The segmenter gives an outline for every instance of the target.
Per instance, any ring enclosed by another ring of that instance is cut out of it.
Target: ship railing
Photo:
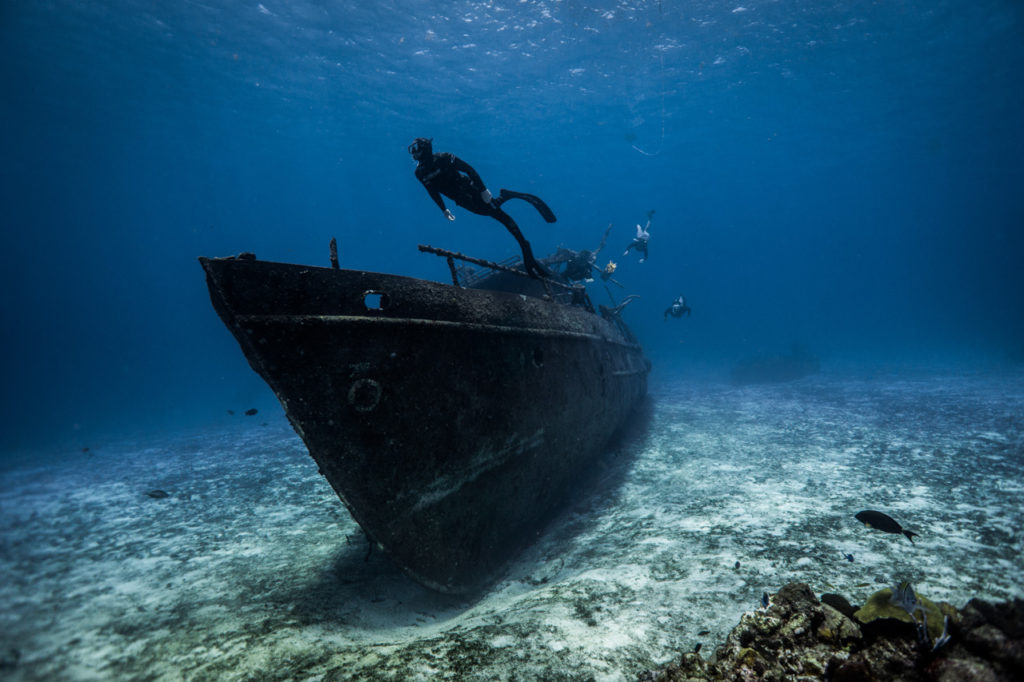
[[[477,265],[492,271],[506,273],[540,283],[543,287],[546,299],[566,304],[580,305],[590,312],[596,312],[584,287],[578,284],[570,284],[546,277],[536,277],[511,266],[520,262],[518,258],[513,257],[499,263],[469,256],[441,248],[420,244],[417,249],[423,252],[445,257],[451,273],[453,285],[462,288],[468,288],[483,280],[486,276],[471,272],[467,272],[468,268],[455,266],[456,260]]]

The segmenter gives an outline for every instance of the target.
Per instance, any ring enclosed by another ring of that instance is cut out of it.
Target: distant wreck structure
[[[820,372],[820,361],[804,347],[798,344],[793,344],[788,353],[779,355],[764,355],[747,358],[737,363],[731,370],[730,381],[735,385],[765,384],[790,382]]]
[[[518,551],[534,540],[646,394],[650,362],[620,315],[623,305],[595,310],[584,290],[555,275],[550,279],[529,278],[519,264],[500,265],[421,245],[420,250],[446,257],[453,284],[340,268],[334,255],[331,268],[261,261],[252,254],[201,260],[214,309],[238,342],[251,367],[269,384],[320,470],[371,541],[419,583],[446,593],[472,593],[492,583]],[[455,265],[456,259],[484,266],[484,275]]]

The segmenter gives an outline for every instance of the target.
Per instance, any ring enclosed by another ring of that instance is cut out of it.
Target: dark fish
[[[854,558],[852,554],[848,553],[844,553],[844,557],[847,561],[852,562],[854,562]]]
[[[710,630],[702,630],[697,633],[699,637],[700,636],[705,636],[709,634],[710,634]]]
[[[247,416],[252,416],[257,414],[258,410],[255,408],[251,408],[247,410],[243,413]]]
[[[168,493],[162,490],[158,489],[153,490],[149,491],[145,494],[154,499],[161,499],[169,497]]]
[[[703,644],[699,642],[695,645],[693,653],[696,654],[700,652],[702,645]]]
[[[232,415],[233,417],[234,413],[235,415],[234,410],[228,409],[227,412],[228,415]]]
[[[740,569],[741,565],[739,561],[736,561],[733,568],[737,570]]]
[[[856,514],[855,518],[863,523],[867,526],[884,532],[896,534],[904,534],[913,544],[913,537],[919,535],[910,531],[903,529],[901,525],[889,516],[881,512],[872,510],[865,510]]]
[[[767,592],[763,592],[761,599],[761,603],[763,607],[767,607],[769,604],[769,596]]]
[[[88,453],[90,450],[90,448],[88,447],[82,447],[81,450],[82,453]]]
[[[852,619],[856,610],[844,596],[834,593],[825,593],[820,596],[821,603],[828,605]]]

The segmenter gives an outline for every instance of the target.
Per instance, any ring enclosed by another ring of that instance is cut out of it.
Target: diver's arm
[[[457,170],[464,173],[469,177],[473,184],[479,191],[484,191],[486,187],[481,177],[472,166],[458,157],[450,154],[450,157],[453,167]]]
[[[443,199],[441,195],[437,190],[427,186],[427,190],[431,198],[442,211],[446,214],[450,213],[444,203]]]
[[[445,205],[441,195],[437,190],[428,187],[428,192],[437,205],[441,208],[446,218],[450,221],[454,221],[455,217]]]

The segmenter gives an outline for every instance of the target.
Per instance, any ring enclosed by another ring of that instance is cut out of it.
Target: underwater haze
[[[626,316],[655,362],[655,380],[675,372],[727,370],[737,359],[801,344],[825,361],[863,366],[1021,361],[1024,356],[1024,193],[1023,7],[1012,1],[960,2],[456,2],[33,2],[10,0],[0,10],[0,189],[4,211],[2,444],[5,451],[85,444],[112,432],[205,423],[231,406],[274,401],[212,311],[196,257],[252,252],[264,259],[327,265],[329,238],[339,239],[342,266],[447,280],[444,261],[415,250],[421,242],[498,261],[519,251],[497,222],[456,209],[456,222],[446,221],[414,177],[406,146],[419,135],[473,163],[490,187],[534,192],[553,207],[559,222],[548,225],[524,204],[508,208],[537,253],[595,247],[609,222],[614,225],[605,254],[620,264],[614,295],[640,294]],[[619,256],[652,208],[650,262]],[[662,312],[681,293],[694,316],[664,324]]]
[[[744,613],[791,579],[860,599],[903,578],[935,601],[1024,597],[1024,162],[1024,4],[1016,0],[733,0],[281,1],[3,0],[0,4],[0,198],[4,228],[0,349],[0,675],[18,679],[629,679],[702,643],[709,654]],[[521,253],[500,223],[454,206],[450,223],[417,180],[407,146],[421,136],[472,164],[495,194],[503,187],[540,196],[559,218],[549,225],[524,201],[505,206],[538,254],[595,248],[612,225],[598,264],[615,261],[617,285],[588,284],[595,305],[637,297],[622,313],[652,362],[647,423],[614,447],[604,490],[569,507],[487,594],[463,602],[436,595],[410,581],[367,543],[213,308],[198,258],[253,252],[259,259],[328,266],[330,240],[337,237],[341,267],[451,282],[445,260],[416,250],[422,243],[498,262]],[[735,385],[736,370],[796,348],[820,369],[790,383]],[[863,509],[884,509],[920,535],[914,541],[866,529],[852,515]],[[653,209],[649,258],[623,252]],[[693,311],[679,320],[664,313],[680,294]]]

